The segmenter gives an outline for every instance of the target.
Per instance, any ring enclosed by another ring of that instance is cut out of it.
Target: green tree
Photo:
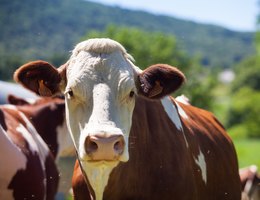
[[[260,108],[260,57],[256,55],[244,60],[235,67],[236,78],[231,86],[231,105],[228,112],[228,118],[227,125],[231,132],[235,134],[248,136],[251,137],[260,137],[260,129],[259,131],[260,117],[259,118]]]
[[[190,60],[185,53],[178,50],[177,42],[173,35],[167,35],[160,32],[146,32],[136,28],[119,27],[119,28],[113,25],[109,25],[104,32],[98,31],[92,31],[85,37],[83,39],[98,37],[108,37],[117,41],[123,45],[127,50],[134,58],[136,61],[136,63],[142,70],[150,65],[157,63],[167,63],[174,66],[178,67],[185,71],[190,64]]]
[[[260,119],[259,115],[260,111],[260,58],[260,31],[257,30],[255,40],[256,54],[251,56],[241,62],[234,68],[236,76],[236,78],[231,86],[231,94],[232,98],[231,105],[228,112],[228,118],[227,125],[230,131],[234,135],[241,135],[251,137],[260,137],[260,131],[259,129]]]
[[[3,56],[0,56],[0,80],[5,80],[12,81],[13,74],[16,69],[23,64],[23,60],[20,56],[14,55],[8,55],[4,54]]]
[[[235,92],[239,90],[241,88],[245,86],[246,86],[255,90],[260,91],[260,56],[256,55],[248,58],[239,63],[235,68],[236,78],[232,84],[232,91]]]
[[[229,113],[229,118],[228,122],[230,127],[230,133],[234,132],[235,133],[231,135],[240,135],[252,137],[260,137],[260,131],[259,129],[260,119],[259,115],[260,111],[260,104],[259,106],[260,98],[260,91],[255,91],[254,89],[245,86],[237,90],[232,96],[232,102]]]

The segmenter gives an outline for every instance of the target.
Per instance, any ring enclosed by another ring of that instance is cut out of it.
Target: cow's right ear
[[[64,82],[66,72],[66,68],[65,66],[61,66],[61,67],[57,69],[47,62],[38,60],[40,61],[35,61],[27,63],[22,66],[15,71],[14,76],[14,80],[22,85],[26,88],[41,96],[51,96],[61,91],[61,83]]]

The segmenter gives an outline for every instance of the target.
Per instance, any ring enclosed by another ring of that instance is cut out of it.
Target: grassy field
[[[260,169],[260,139],[235,139],[234,142],[238,156],[239,162],[239,168],[254,164],[258,166],[258,169]]]

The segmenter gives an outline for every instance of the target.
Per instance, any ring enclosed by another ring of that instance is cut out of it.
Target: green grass
[[[238,157],[239,162],[239,166],[240,168],[243,167],[248,166],[253,164],[258,166],[258,169],[260,169],[260,139],[235,139],[234,142],[236,149]]]

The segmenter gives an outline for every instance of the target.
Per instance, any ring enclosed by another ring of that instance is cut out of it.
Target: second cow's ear
[[[60,84],[62,81],[64,73],[65,68],[62,68],[62,70],[57,69],[47,62],[38,60],[40,61],[36,61],[30,62],[25,64],[19,68],[18,68],[14,74],[14,80],[22,85],[26,88],[41,96],[51,96],[55,94],[60,92]]]
[[[29,102],[24,99],[14,95],[10,94],[9,94],[7,98],[8,103],[14,105],[26,105],[30,104]]]
[[[172,93],[178,89],[182,84],[185,80],[185,76],[184,75],[181,71],[176,68],[169,65],[163,64],[157,64],[151,66],[146,69],[140,74],[138,76],[138,83],[137,87],[140,95],[142,95],[148,98],[155,99],[161,98]]]

